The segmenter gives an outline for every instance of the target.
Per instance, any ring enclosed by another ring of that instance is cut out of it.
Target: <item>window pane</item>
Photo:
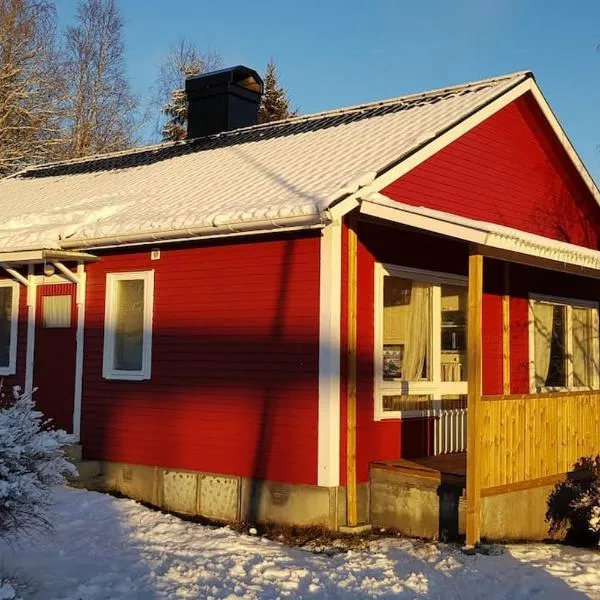
[[[533,310],[534,314],[534,350],[535,378],[536,388],[551,387],[566,387],[566,348],[565,339],[566,317],[566,306],[535,302]]]
[[[0,287],[0,367],[9,367],[10,363],[10,349],[11,327],[12,305],[12,298],[13,292],[11,287]]]
[[[429,346],[431,314],[431,285],[395,277],[385,276],[384,281],[383,341],[383,375],[385,380],[401,379],[408,381],[426,380],[430,377],[429,359],[430,351]]]
[[[383,412],[402,411],[406,411],[425,410],[433,408],[433,401],[431,395],[417,395],[399,394],[395,395],[383,395]]]
[[[116,281],[115,330],[114,366],[115,370],[134,371],[142,371],[143,345],[144,303],[144,281],[140,279]]]
[[[71,295],[61,295],[59,296],[43,296],[43,328],[69,328],[71,325]]]
[[[594,366],[593,361],[593,340],[594,336],[593,323],[593,313],[592,309],[580,308],[573,307],[572,312],[573,368],[573,385],[576,387],[592,387],[593,381],[592,374]]]
[[[466,327],[467,305],[467,291],[465,287],[442,285],[441,290],[441,379],[446,382],[467,380],[466,357]]]

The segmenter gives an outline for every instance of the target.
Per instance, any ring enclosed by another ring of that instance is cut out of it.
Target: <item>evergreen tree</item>
[[[286,90],[278,84],[278,78],[276,64],[271,60],[268,65],[264,80],[264,92],[259,110],[258,123],[265,123],[285,119],[297,115],[297,109],[290,109],[290,100],[288,99]]]
[[[182,38],[176,46],[172,46],[164,62],[160,67],[156,85],[156,102],[160,107],[161,119],[159,119],[158,128],[163,141],[175,141],[184,140],[187,136],[187,114],[188,110],[186,94],[184,88],[186,78],[194,76],[221,68],[222,60],[220,56],[213,52],[201,53],[196,46]]]
[[[15,387],[13,391],[14,399],[10,401],[2,396],[0,407],[0,540],[9,539],[19,533],[29,533],[43,531],[52,525],[48,520],[48,510],[51,505],[51,491],[53,486],[65,484],[65,476],[77,476],[76,468],[65,458],[64,447],[74,441],[72,437],[63,431],[51,428],[41,412],[37,410],[30,394],[21,394],[20,388]]]

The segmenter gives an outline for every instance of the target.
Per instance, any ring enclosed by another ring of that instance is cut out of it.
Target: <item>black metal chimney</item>
[[[188,139],[200,137],[256,124],[258,116],[260,102],[263,91],[263,81],[256,71],[240,65],[233,67],[203,74],[186,79],[185,88],[188,104],[188,122],[187,135]]]

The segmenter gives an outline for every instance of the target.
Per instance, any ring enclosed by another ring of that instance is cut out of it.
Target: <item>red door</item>
[[[38,285],[37,298],[34,366],[33,386],[38,389],[34,395],[37,407],[43,412],[46,418],[51,418],[55,427],[63,429],[69,432],[73,432],[73,416],[75,383],[77,310],[76,301],[76,285],[68,283]]]

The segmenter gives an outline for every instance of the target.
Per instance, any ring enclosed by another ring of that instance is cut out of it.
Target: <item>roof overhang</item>
[[[480,252],[486,256],[538,267],[596,278],[600,279],[600,251],[587,248],[483,221],[475,220],[436,210],[408,205],[394,201],[378,193],[374,193],[362,200],[360,207],[361,214],[393,223],[423,230],[436,234],[460,240],[477,246]]]
[[[49,262],[92,262],[98,260],[98,257],[88,253],[75,251],[48,249],[40,249],[36,250],[30,250],[6,252],[0,252],[0,265],[4,265],[12,267],[33,264],[39,264]]]

